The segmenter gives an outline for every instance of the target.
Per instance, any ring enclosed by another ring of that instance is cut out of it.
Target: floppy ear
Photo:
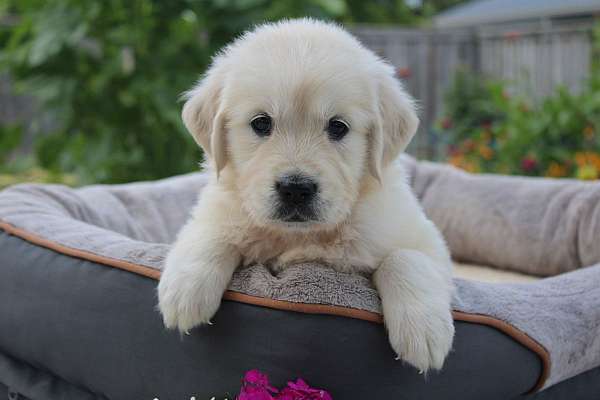
[[[377,180],[381,181],[381,171],[393,161],[406,147],[416,132],[419,123],[414,102],[410,96],[405,92],[400,83],[388,70],[379,79],[377,107],[375,112],[376,116],[371,137],[371,151],[369,163],[369,171]]]
[[[227,162],[227,158],[225,129],[226,121],[221,99],[222,85],[223,80],[217,74],[209,72],[201,81],[183,96],[187,99],[182,111],[182,117],[184,124],[195,140],[202,148],[206,156],[213,161],[216,171],[217,177]]]

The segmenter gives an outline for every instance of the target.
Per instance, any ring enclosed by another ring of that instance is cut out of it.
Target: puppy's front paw
[[[400,305],[403,309],[385,316],[390,343],[399,358],[414,366],[421,372],[426,372],[430,369],[441,369],[452,345],[454,333],[453,319],[449,309],[440,307],[437,309],[421,305],[404,306]]]
[[[158,285],[159,309],[162,315],[165,326],[170,329],[177,329],[181,332],[186,332],[193,327],[203,324],[210,324],[210,320],[219,308],[223,292],[219,285],[215,285],[215,279],[202,273],[202,268],[194,267],[194,273],[183,273],[166,268]]]

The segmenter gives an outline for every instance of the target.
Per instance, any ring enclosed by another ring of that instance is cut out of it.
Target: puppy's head
[[[183,109],[183,122],[204,151],[220,179],[226,180],[255,224],[282,230],[331,229],[348,218],[360,195],[361,188],[367,180],[380,180],[382,172],[406,146],[415,132],[418,122],[412,101],[394,77],[393,69],[341,28],[313,20],[301,19],[262,26],[238,39],[214,58],[212,65],[203,79],[187,93],[187,101]]]

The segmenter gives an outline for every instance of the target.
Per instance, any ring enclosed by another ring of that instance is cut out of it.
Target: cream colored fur
[[[184,122],[208,158],[207,167],[213,171],[212,181],[203,191],[188,223],[184,226],[168,256],[158,289],[160,309],[166,326],[184,332],[197,325],[208,323],[217,310],[233,273],[240,264],[267,263],[277,270],[299,261],[319,261],[339,270],[373,273],[373,280],[380,294],[391,345],[398,356],[422,371],[441,368],[451,347],[454,331],[450,308],[452,286],[450,257],[441,234],[426,217],[407,183],[403,170],[394,160],[406,146],[417,129],[418,121],[412,101],[395,78],[393,69],[338,26],[306,19],[264,25],[242,36],[216,56],[207,74],[189,93],[182,113]],[[318,221],[302,222],[283,222],[272,217],[274,183],[280,175],[299,171],[319,182]],[[333,116],[342,117],[350,124],[350,132],[339,142],[331,141],[323,128]],[[273,117],[274,129],[269,137],[258,137],[249,126],[252,117],[261,111]]]

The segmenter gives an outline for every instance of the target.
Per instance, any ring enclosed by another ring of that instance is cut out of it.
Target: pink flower
[[[398,68],[396,71],[397,76],[400,78],[408,78],[410,77],[412,73],[409,67],[402,67],[402,68]]]
[[[508,40],[515,40],[521,37],[522,36],[521,32],[517,31],[509,31],[504,34],[504,37]]]
[[[245,373],[242,383],[242,387],[240,393],[237,398],[237,400],[274,400],[273,395],[274,394],[278,393],[278,390],[269,385],[268,377],[257,370],[251,370]]]
[[[524,171],[529,172],[533,171],[537,166],[537,160],[531,157],[526,157],[522,159],[521,163],[521,167]]]
[[[288,387],[284,388],[279,394],[276,398],[276,400],[333,400],[329,393],[325,390],[312,388],[307,385],[302,379],[298,378],[296,382],[288,382]]]
[[[268,377],[264,374],[257,370],[251,370],[246,373],[243,379],[241,390],[236,400],[333,400],[329,393],[324,390],[309,387],[307,383],[301,379],[297,379],[296,382],[289,381],[285,388],[280,391],[269,385]]]
[[[452,128],[452,121],[449,117],[445,117],[441,122],[441,127],[446,130]]]

